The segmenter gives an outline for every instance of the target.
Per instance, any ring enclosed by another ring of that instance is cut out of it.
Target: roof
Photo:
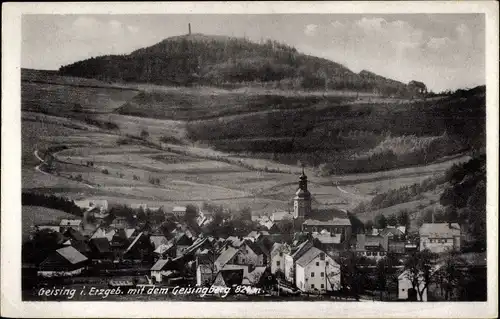
[[[66,246],[55,251],[72,264],[77,264],[81,262],[87,261],[87,257],[80,253],[78,250],[71,246]]]
[[[334,234],[333,236],[330,234],[313,234],[313,238],[317,239],[318,240],[323,244],[340,244],[341,242],[341,235],[339,234]]]
[[[237,285],[242,283],[243,279],[244,270],[242,269],[237,269],[233,270],[221,270],[218,275],[222,276],[224,283],[229,287],[233,285]]]
[[[230,261],[236,254],[236,253],[240,250],[232,247],[229,247],[223,251],[216,260],[215,262],[219,267],[220,268],[222,267]]]
[[[159,259],[152,267],[150,270],[153,271],[159,271],[163,270],[163,267],[171,260],[169,259]]]
[[[314,209],[308,214],[307,218],[304,222],[305,225],[315,225],[322,226],[320,225],[331,226],[350,226],[351,223],[345,211],[332,208],[322,208],[318,209]]]
[[[166,237],[161,235],[160,236],[156,235],[152,235],[154,236],[150,236],[150,240],[153,245],[154,245],[155,249],[162,245],[162,244],[166,244],[168,241]]]
[[[255,267],[255,269],[251,272],[247,274],[244,278],[242,282],[242,284],[247,284],[252,285],[258,284],[261,279],[262,275],[265,273],[266,269],[266,267],[264,266],[258,266],[260,267]]]
[[[295,260],[295,261],[299,258],[306,252],[307,252],[308,248],[312,247],[312,241],[308,240],[305,241],[297,247],[295,251],[292,255],[293,260]]]
[[[225,241],[225,243],[227,243],[234,247],[240,247],[244,242],[244,240],[243,240],[238,237],[234,236],[229,236]]]
[[[111,241],[113,238],[116,232],[117,231],[113,229],[111,230],[106,230],[102,228],[98,228],[91,237],[92,238],[107,238],[108,241]]]
[[[303,267],[307,266],[307,265],[322,253],[325,253],[319,249],[315,247],[311,247],[295,262],[299,265]]]
[[[143,234],[143,232],[139,233],[138,235],[132,242],[126,250],[125,253],[126,253],[131,250],[142,236]]]
[[[60,226],[79,226],[82,222],[82,220],[80,219],[62,219],[60,223]]]
[[[155,251],[154,252],[161,255],[167,251],[174,246],[172,243],[166,243],[168,244],[163,244],[157,247]]]
[[[106,253],[111,251],[109,241],[105,238],[94,238],[90,240],[90,243],[96,248],[99,253]]]
[[[424,223],[419,230],[419,234],[422,236],[426,236],[440,238],[448,238],[456,236],[460,236],[460,227],[458,223],[452,223],[450,228],[448,223]]]
[[[184,206],[175,206],[172,211],[173,212],[186,212],[187,208]]]
[[[405,234],[400,229],[396,228],[389,228],[389,227],[384,229],[378,233],[382,236],[392,235],[395,236],[402,236]]]
[[[136,230],[133,228],[128,228],[130,229],[125,229],[125,235],[127,238],[127,239],[131,237],[132,237],[132,236],[135,232]]]

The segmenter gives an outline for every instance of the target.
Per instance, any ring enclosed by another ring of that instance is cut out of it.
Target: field
[[[327,106],[322,96],[307,96],[293,95],[285,98],[277,95],[252,93],[250,98],[237,91],[221,93],[214,89],[213,96],[195,95],[196,89],[165,89],[166,95],[158,95],[159,88],[134,90],[111,84],[87,83],[83,80],[60,77],[45,79],[39,77],[35,80],[22,82],[22,126],[23,190],[61,195],[76,200],[87,198],[108,199],[111,203],[122,204],[144,203],[154,207],[163,206],[168,210],[174,206],[190,203],[201,205],[204,201],[220,204],[232,209],[250,208],[256,214],[268,214],[278,209],[290,209],[301,169],[296,162],[288,164],[246,154],[217,150],[202,141],[189,141],[189,121],[194,115],[199,119],[207,117],[223,126],[239,122],[242,130],[251,130],[241,125],[245,117],[252,119],[259,114],[266,116],[271,113],[296,115],[311,107],[320,114],[339,115],[345,106]],[[349,209],[379,193],[405,185],[409,185],[444,171],[454,163],[466,160],[467,156],[457,156],[438,163],[369,173],[322,176],[316,167],[306,167],[315,206],[330,206]],[[40,169],[47,153],[51,153],[54,159],[51,173]],[[122,114],[137,108],[138,102],[141,110],[148,104],[150,113]],[[329,96],[330,102],[334,105],[353,98]],[[352,106],[345,110],[351,112],[363,112],[367,106]],[[83,107],[77,112],[72,109],[76,102]],[[109,129],[99,123],[113,123]],[[381,104],[380,113],[387,107]],[[359,216],[366,220],[371,216]],[[167,98],[178,93],[175,98]],[[52,152],[54,146],[60,147]],[[91,122],[85,116],[91,116]]]

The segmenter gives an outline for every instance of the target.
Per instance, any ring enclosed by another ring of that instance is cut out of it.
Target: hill
[[[412,88],[403,83],[385,78],[366,71],[357,74],[340,64],[329,60],[303,54],[290,46],[269,40],[263,43],[256,43],[245,39],[222,36],[192,34],[168,38],[152,46],[140,49],[126,55],[111,55],[95,57],[64,66],[59,69],[59,74],[111,81],[150,83],[166,85],[188,85],[195,84],[224,87],[262,86],[281,89],[330,90],[348,90],[362,92],[371,92],[376,94],[406,96],[413,94]]]

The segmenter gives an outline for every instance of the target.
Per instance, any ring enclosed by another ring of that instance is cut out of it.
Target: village
[[[299,179],[297,191],[293,196],[293,208],[259,216],[246,209],[232,213],[221,206],[206,204],[201,207],[191,206],[176,206],[171,210],[139,204],[128,207],[109,207],[107,200],[88,200],[75,203],[85,209],[82,218],[59,220],[55,222],[33,225],[30,240],[23,245],[23,289],[30,299],[55,297],[42,292],[59,286],[94,290],[93,294],[78,294],[82,298],[93,296],[98,300],[112,298],[126,299],[127,295],[141,295],[149,289],[156,300],[172,299],[187,300],[200,298],[231,299],[293,298],[301,300],[370,300],[403,301],[459,300],[471,290],[467,285],[477,285],[477,279],[466,281],[459,273],[485,273],[485,254],[461,254],[464,236],[458,223],[425,223],[415,232],[409,231],[408,218],[398,218],[396,225],[387,225],[383,228],[364,229],[353,215],[346,211],[332,208],[313,207],[307,177],[303,172]],[[98,289],[108,289],[106,296],[99,296]],[[113,294],[109,289],[121,292]]]

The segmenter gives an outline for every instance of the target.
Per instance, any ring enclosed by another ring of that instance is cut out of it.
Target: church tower
[[[304,168],[302,168],[302,174],[299,180],[299,187],[295,193],[294,202],[294,218],[303,219],[308,216],[311,210],[311,195],[307,188],[307,177],[304,172]]]

